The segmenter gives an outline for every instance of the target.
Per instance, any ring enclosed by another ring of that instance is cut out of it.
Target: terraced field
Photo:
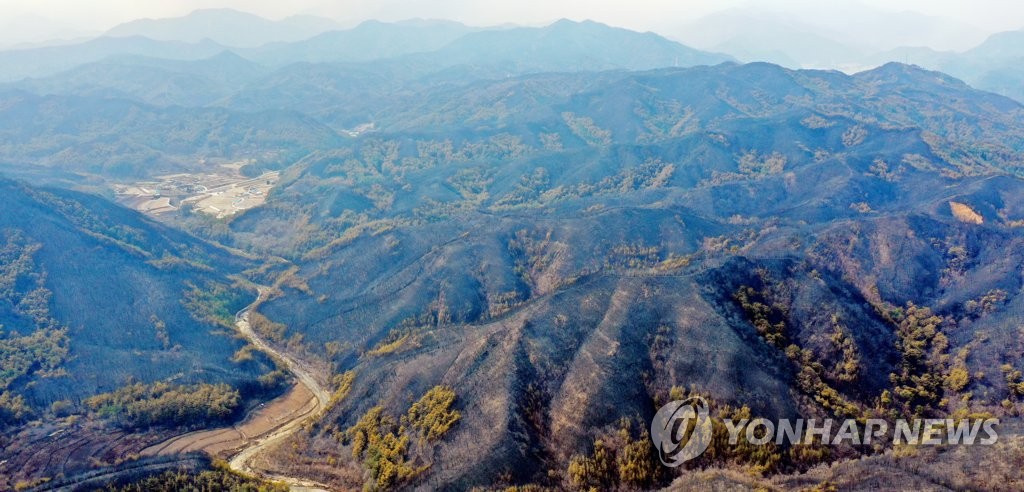
[[[280,398],[259,407],[241,423],[235,426],[217,429],[197,431],[177,436],[142,450],[142,456],[169,455],[198,451],[203,451],[215,456],[228,454],[243,447],[254,439],[258,439],[283,426],[311,415],[319,408],[319,402],[305,385],[298,384]]]

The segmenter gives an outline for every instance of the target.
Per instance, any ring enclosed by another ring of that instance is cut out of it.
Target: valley
[[[279,397],[255,407],[239,422],[229,427],[201,430],[178,435],[169,435],[162,441],[147,446],[139,450],[140,436],[117,435],[108,443],[97,436],[81,438],[71,443],[71,453],[61,462],[61,456],[50,456],[47,468],[55,464],[71,464],[84,458],[74,458],[74,453],[114,454],[113,461],[119,465],[106,472],[93,470],[63,474],[58,481],[40,480],[38,490],[74,490],[77,484],[94,483],[98,480],[113,481],[137,474],[139,469],[163,470],[177,465],[177,459],[186,456],[201,454],[225,459],[232,470],[311,491],[326,490],[327,486],[305,479],[269,474],[251,466],[252,458],[278,445],[304,425],[318,418],[330,401],[330,395],[316,379],[294,359],[269,346],[251,329],[248,321],[250,311],[264,300],[266,289],[260,289],[260,297],[235,315],[235,323],[239,332],[255,346],[281,362],[295,378],[294,386]],[[59,440],[68,430],[59,428],[34,444],[45,454],[60,446],[69,446]],[[122,466],[133,462],[139,462],[133,466]]]
[[[304,17],[277,20],[218,10],[119,25],[108,37],[0,52],[0,488],[0,490],[212,491],[353,490],[561,491],[719,490],[820,492],[898,488],[929,490],[1018,490],[1024,487],[1024,227],[1024,104],[942,72],[884,59],[856,73],[794,68],[691,47],[657,34],[589,20],[486,26],[423,19],[346,25]],[[779,421],[827,421],[1001,421],[999,442],[985,446],[827,440],[753,442],[729,438],[728,420]],[[661,409],[699,400],[711,421],[705,450],[683,462],[667,459]],[[1018,56],[1013,36],[996,36],[979,51],[945,56],[938,69],[971,57],[985,73]],[[792,57],[827,57],[810,46]]]
[[[303,487],[307,490],[315,490],[324,486],[307,480],[267,474],[251,467],[250,462],[253,457],[278,444],[296,431],[298,427],[316,418],[330,402],[330,395],[311,374],[292,358],[271,347],[254,333],[249,324],[249,316],[252,309],[264,300],[265,289],[260,289],[260,297],[236,315],[235,322],[238,331],[255,346],[283,363],[296,379],[295,386],[276,400],[261,404],[240,423],[228,428],[198,431],[174,437],[144,449],[139,453],[142,457],[163,455],[172,456],[199,451],[212,455],[229,458],[230,469],[259,476],[294,487]]]

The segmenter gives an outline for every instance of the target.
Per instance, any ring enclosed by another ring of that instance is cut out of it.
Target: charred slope
[[[586,77],[544,75],[476,85],[395,111],[390,132],[362,137],[349,148],[315,154],[291,169],[266,205],[231,222],[237,244],[288,255],[301,265],[294,281],[260,311],[289,327],[284,339],[354,375],[349,394],[306,439],[319,453],[338,454],[338,439],[377,404],[396,417],[435,384],[454,388],[462,419],[444,439],[411,454],[430,470],[414,479],[435,487],[537,482],[556,486],[579,485],[569,467],[597,445],[614,441],[620,417],[630,421],[634,440],[658,405],[683,389],[707,395],[719,408],[748,406],[752,416],[841,416],[939,414],[973,411],[1013,413],[1018,397],[1014,362],[1021,356],[1011,325],[1020,316],[1021,194],[1021,107],[1008,99],[977,91],[941,75],[894,64],[853,77],[757,64]],[[810,452],[782,448],[769,458],[723,448],[704,464],[748,465],[760,470],[794,470],[864,452],[853,448]],[[320,468],[320,478],[350,485],[361,472]],[[337,458],[358,468],[346,446]]]
[[[230,359],[245,344],[232,336],[233,313],[250,302],[253,295],[227,278],[252,266],[251,261],[156,223],[135,212],[114,205],[98,197],[54,189],[36,189],[14,181],[0,180],[0,245],[3,249],[3,300],[0,304],[0,340],[11,344],[19,341],[32,360],[27,362],[6,352],[4,361],[19,371],[11,379],[4,379],[5,391],[23,396],[30,407],[41,413],[54,401],[67,400],[73,404],[97,393],[112,391],[131,381],[173,381],[178,384],[227,382],[235,386],[253,385],[256,377],[273,368],[267,360],[259,357],[238,364]]]

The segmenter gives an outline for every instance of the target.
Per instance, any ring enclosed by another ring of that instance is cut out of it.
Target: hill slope
[[[68,400],[76,404],[97,393],[112,391],[130,382],[172,380],[178,384],[227,382],[233,385],[254,384],[255,378],[273,368],[264,358],[245,363],[231,362],[232,355],[244,345],[230,334],[234,312],[250,302],[254,294],[236,286],[228,277],[252,266],[251,261],[205,243],[94,196],[59,190],[42,190],[0,178],[4,199],[0,205],[0,246],[2,250],[3,286],[0,307],[1,342],[36,345],[38,362],[21,367],[12,353],[4,352],[4,370],[20,367],[12,379],[5,374],[3,391],[23,396],[30,408],[42,413],[53,401]]]
[[[302,335],[306,354],[353,376],[350,391],[321,424],[286,449],[315,449],[298,460],[290,451],[271,457],[271,470],[354,488],[365,476],[343,433],[380,405],[384,415],[399,416],[434,386],[453,388],[461,420],[442,439],[406,455],[433,466],[409,483],[435,488],[533,483],[564,488],[586,483],[629,483],[622,476],[581,478],[571,470],[602,441],[621,457],[661,403],[682,390],[704,394],[719,408],[747,407],[755,417],[945,414],[957,411],[1007,412],[1001,400],[1016,398],[998,368],[1022,355],[1007,326],[1020,316],[1021,284],[1016,267],[1024,256],[1018,220],[1024,216],[1019,164],[1024,148],[1021,105],[936,73],[895,64],[853,76],[752,64],[628,73],[538,75],[470,84],[457,92],[429,89],[378,114],[380,132],[362,137],[346,148],[316,153],[294,167],[265,206],[231,221],[237,245],[288,256],[301,266],[298,285],[260,307],[263,315],[289,326],[282,339]],[[791,471],[862,452],[842,447],[814,457],[794,448],[778,450],[772,461],[724,447],[700,464]],[[938,351],[918,366],[906,366],[906,336],[920,336],[918,322],[934,323]],[[327,454],[344,467],[315,467]],[[670,476],[655,475],[648,483],[666,483]],[[945,379],[966,370],[966,382]],[[925,384],[925,372],[942,378]]]
[[[69,95],[115,99],[128,99],[151,105],[200,107],[209,105],[236,92],[240,88],[265,74],[269,70],[228,51],[208,58],[186,61],[125,55],[110,57],[100,61],[89,63],[46,77],[24,80],[9,86],[41,95]]]
[[[22,91],[7,91],[0,94],[0,162],[26,167],[43,166],[110,177],[143,176],[201,169],[207,160],[237,160],[252,159],[263,164],[278,165],[306,155],[311,149],[329,147],[341,140],[334,131],[311,119],[295,112],[279,111],[244,113],[212,108],[155,107],[127,100],[57,95],[38,96]]]

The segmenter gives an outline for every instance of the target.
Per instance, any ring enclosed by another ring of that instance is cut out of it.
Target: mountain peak
[[[499,73],[516,73],[618,70],[641,70],[679,66],[712,65],[733,60],[728,56],[696,50],[652,33],[643,33],[610,26],[589,20],[583,21],[562,19],[545,27],[523,27],[506,30],[486,30],[466,35],[436,53],[436,59],[448,65],[485,66]]]
[[[1024,29],[1019,30],[1002,32],[993,34],[989,37],[980,45],[967,52],[968,55],[986,58],[1018,58],[1024,56]]]
[[[909,64],[898,62],[887,62],[881,66],[855,74],[856,78],[885,82],[905,82],[912,81],[919,82],[925,80],[940,81],[945,85],[966,85],[961,81],[943,73],[926,69],[917,65]]]
[[[211,57],[207,58],[208,61],[251,64],[252,62],[229,49],[225,49]]]
[[[412,18],[396,22],[395,24],[404,26],[421,27],[467,27],[465,24],[455,21],[444,19],[422,18]]]
[[[178,18],[210,16],[231,16],[266,19],[263,18],[254,14],[226,7],[220,7],[218,8],[203,8],[194,10],[187,14]]]
[[[611,26],[589,19],[578,21],[566,18],[562,18],[547,26],[549,29],[567,29],[590,28],[611,28]]]

